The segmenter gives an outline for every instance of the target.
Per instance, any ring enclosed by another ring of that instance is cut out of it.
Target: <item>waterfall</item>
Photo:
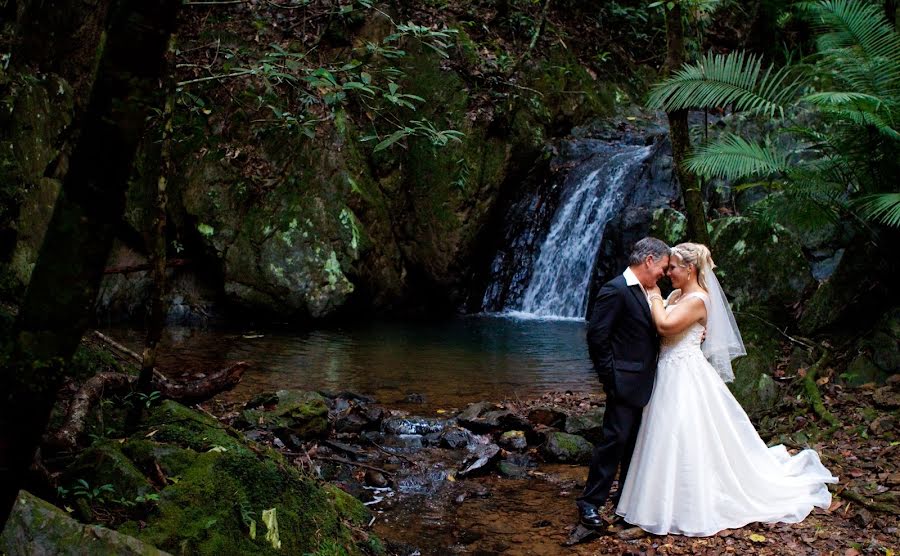
[[[522,292],[505,300],[501,312],[522,316],[584,318],[587,310],[590,282],[606,224],[621,208],[624,182],[631,172],[635,171],[650,154],[652,147],[620,146],[613,151],[596,155],[569,174],[561,194],[559,205],[554,214],[546,235],[528,272],[527,282]],[[489,307],[490,297],[498,289],[492,286],[485,294],[484,307]],[[511,257],[501,258],[498,254],[496,265]]]

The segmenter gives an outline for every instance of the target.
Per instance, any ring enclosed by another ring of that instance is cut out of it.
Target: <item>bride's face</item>
[[[684,262],[679,256],[673,255],[670,259],[668,270],[668,275],[672,283],[673,288],[677,289],[681,289],[690,282],[693,271],[693,266]]]

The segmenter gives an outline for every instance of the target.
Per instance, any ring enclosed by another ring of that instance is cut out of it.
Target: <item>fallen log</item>
[[[247,362],[239,361],[224,368],[189,381],[178,381],[169,379],[157,372],[154,372],[153,387],[164,397],[184,403],[196,403],[210,398],[223,391],[231,388],[238,384],[243,374],[249,366]]]
[[[137,383],[137,376],[113,372],[104,372],[96,375],[85,382],[74,396],[63,425],[47,439],[47,445],[58,450],[72,450],[77,446],[78,440],[83,433],[90,411],[105,393],[126,391]],[[203,401],[235,386],[249,366],[247,362],[239,361],[215,372],[186,382],[171,380],[154,370],[153,388],[160,392],[161,397],[188,404]]]
[[[48,444],[58,449],[72,449],[76,447],[78,438],[83,432],[87,418],[92,408],[106,391],[121,391],[127,388],[136,377],[114,372],[104,372],[96,375],[87,380],[75,394],[71,403],[63,426],[49,439]]]

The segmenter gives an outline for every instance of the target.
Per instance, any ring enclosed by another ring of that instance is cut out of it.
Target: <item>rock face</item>
[[[0,536],[0,553],[12,555],[31,556],[55,555],[60,556],[77,556],[88,554],[99,556],[165,556],[169,554],[130,536],[99,526],[82,524],[69,516],[66,512],[39,498],[25,491],[20,491],[9,519]]]
[[[736,309],[753,305],[784,306],[794,303],[801,298],[805,289],[811,286],[813,282],[809,267],[800,245],[791,232],[779,226],[769,226],[744,217],[727,217],[711,221],[711,252],[717,265],[716,274]]]
[[[4,84],[9,94],[2,99],[10,110],[0,118],[0,178],[0,284],[0,288],[14,295],[20,294],[28,283],[60,188],[59,178],[47,176],[47,167],[60,155],[60,137],[72,122],[73,94],[68,82],[57,76],[49,75],[39,79],[20,79]]]

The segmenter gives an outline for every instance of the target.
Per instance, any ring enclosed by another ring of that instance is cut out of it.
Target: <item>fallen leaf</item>
[[[753,542],[760,543],[765,543],[766,541],[766,537],[762,535],[757,533],[752,533],[754,534],[750,534],[748,538]]]

